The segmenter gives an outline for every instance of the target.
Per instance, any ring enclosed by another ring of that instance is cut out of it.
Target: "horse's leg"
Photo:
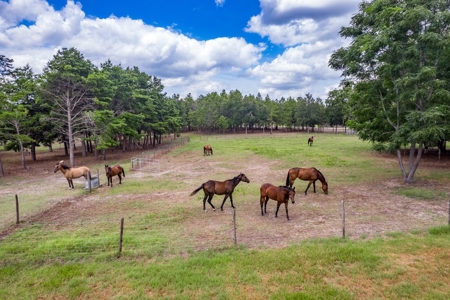
[[[208,199],[208,203],[210,204],[214,211],[215,211],[215,207],[213,206],[212,202],[211,202],[214,195],[215,194],[211,194]]]
[[[314,193],[316,193],[316,187],[315,182],[317,181],[313,181]]]
[[[310,181],[305,191],[305,195],[307,195],[307,192],[312,182]]]
[[[230,195],[226,194],[224,198],[221,206],[221,210],[223,211],[223,206],[227,198],[230,196],[230,200],[232,204],[232,202],[231,193]],[[234,209],[233,203],[232,206]]]
[[[69,179],[67,178],[68,183],[69,187],[69,191],[71,188],[71,184]]]
[[[277,202],[277,207],[275,215],[276,218],[277,216],[281,202]]]
[[[235,206],[234,207],[233,201],[232,194],[230,194],[229,198],[230,196],[230,199],[231,205],[234,210]]]
[[[264,216],[263,206],[265,201],[264,197],[262,196],[260,196],[260,201],[261,211],[261,215]]]
[[[119,180],[119,184],[121,184],[121,178],[122,180],[121,175],[120,173],[118,174]]]
[[[203,209],[205,213],[206,211],[206,205],[205,207],[207,197],[209,196],[205,193],[203,200]]]
[[[285,204],[286,214],[288,222],[290,219],[289,220],[288,209],[288,201],[286,201]]]
[[[265,201],[264,211],[267,215],[266,207],[267,209],[267,204],[269,200],[269,198],[270,197],[266,196]]]

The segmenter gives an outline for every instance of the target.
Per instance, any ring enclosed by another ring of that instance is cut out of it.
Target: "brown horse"
[[[210,180],[204,183],[198,188],[191,193],[190,196],[195,195],[199,190],[203,189],[204,193],[203,204],[203,208],[206,213],[206,209],[205,205],[207,200],[215,212],[215,208],[211,202],[212,198],[213,198],[214,194],[221,195],[225,195],[221,207],[222,212],[223,210],[223,206],[225,202],[228,197],[230,198],[232,208],[234,208],[232,194],[235,188],[241,181],[249,183],[249,179],[242,173],[232,179],[227,180],[222,182],[218,181]]]
[[[213,150],[211,146],[209,145],[205,145],[204,148],[204,156],[209,155],[213,155]]]
[[[310,146],[314,145],[313,144],[314,137],[312,135],[308,140],[308,145]]]
[[[309,183],[305,191],[305,196],[311,184],[313,184],[314,189],[314,193],[316,193],[315,181],[320,180],[322,184],[322,188],[325,194],[328,194],[328,186],[327,182],[325,178],[321,172],[315,168],[293,168],[288,171],[286,182],[286,186],[292,187],[294,180],[298,178],[302,180],[309,181]]]
[[[69,167],[65,165],[63,160],[62,160],[56,164],[54,169],[54,173],[55,173],[59,170],[63,173],[67,180],[69,185],[69,189],[74,189],[74,187],[72,179],[74,178],[78,178],[82,176],[84,176],[85,180],[88,180],[89,168],[83,166],[75,168],[73,167]]]
[[[112,166],[105,165],[105,172],[108,182],[108,186],[109,186],[111,182],[111,187],[113,186],[112,181],[112,177],[117,175],[119,178],[119,184],[121,184],[121,179],[122,181],[121,173],[125,178],[125,173],[123,168],[119,165]]]
[[[288,209],[289,198],[294,205],[295,201],[295,188],[284,186],[279,186],[277,187],[269,183],[266,183],[260,186],[260,197],[261,213],[263,217],[265,212],[267,214],[266,209],[268,200],[271,199],[277,201],[277,207],[275,217],[277,217],[280,205],[283,203],[285,204],[286,214],[287,220],[289,220]],[[264,212],[263,209],[263,203],[264,205]]]

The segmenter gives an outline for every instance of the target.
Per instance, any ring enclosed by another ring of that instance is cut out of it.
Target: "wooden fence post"
[[[100,182],[99,169],[97,169],[97,173],[98,185],[100,188]]]
[[[345,203],[343,199],[342,202],[342,238],[345,238]]]
[[[89,192],[91,193],[92,192],[91,185],[91,173],[92,172],[88,171],[88,182]]]
[[[20,220],[19,215],[19,205],[18,196],[16,193],[15,197],[16,209],[16,224],[19,224]]]
[[[236,227],[236,210],[237,209],[233,208],[233,217],[234,233],[234,244],[236,247],[237,243]]]
[[[448,223],[450,226],[450,201],[449,199],[448,212]]]
[[[123,235],[124,219],[125,218],[121,218],[120,231],[119,246],[119,250],[118,257],[120,257],[122,250]]]

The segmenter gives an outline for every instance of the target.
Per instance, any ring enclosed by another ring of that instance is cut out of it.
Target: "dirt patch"
[[[102,187],[91,194],[70,197],[54,202],[50,206],[36,214],[29,216],[23,223],[5,228],[0,233],[0,240],[18,228],[37,222],[47,224],[55,229],[69,227],[78,220],[94,220],[101,216],[114,214],[120,205],[123,214],[137,215],[151,212],[158,213],[180,204],[190,214],[183,222],[180,235],[196,241],[199,248],[207,248],[215,245],[215,240],[225,239],[229,241],[232,236],[232,212],[228,199],[224,211],[219,211],[223,196],[215,196],[212,200],[218,211],[214,212],[207,206],[207,212],[203,213],[201,200],[195,200],[188,195],[203,182],[209,179],[229,179],[243,171],[252,183],[242,183],[238,186],[241,192],[233,198],[237,209],[238,242],[249,247],[282,247],[306,238],[339,237],[343,233],[342,212],[345,207],[345,232],[347,238],[355,238],[381,236],[389,232],[408,232],[446,223],[448,215],[448,202],[443,200],[425,201],[412,199],[393,193],[394,189],[403,185],[400,179],[395,179],[356,186],[330,186],[330,195],[324,195],[318,182],[316,195],[310,187],[308,195],[303,194],[307,182],[296,181],[296,203],[288,206],[291,221],[286,221],[285,206],[281,206],[276,219],[275,215],[276,205],[275,201],[269,201],[267,208],[267,215],[261,217],[259,198],[249,199],[245,194],[246,189],[258,189],[262,183],[282,184],[286,175],[286,170],[277,170],[278,160],[269,161],[259,156],[253,156],[231,162],[224,166],[219,153],[206,157],[200,153],[182,153],[175,156],[163,155],[159,157],[162,168],[160,173],[131,172],[127,170],[124,184],[141,178],[156,179],[163,179],[176,174],[178,180],[184,183],[184,187],[174,192],[159,192],[148,195],[129,197],[125,194],[113,196],[107,195],[107,187]],[[51,153],[38,154],[38,161],[34,162],[27,158],[28,170],[23,170],[20,165],[20,155],[16,153],[2,153],[2,159],[7,177],[15,177],[11,183],[4,178],[0,196],[17,194],[31,185],[37,189],[49,189],[53,186],[42,184],[42,178],[56,179],[58,187],[68,184],[60,173],[58,178],[53,172],[53,167],[58,160],[66,159],[62,149],[56,149]],[[421,168],[440,168],[450,165],[448,156],[442,156],[440,163],[434,155],[424,156],[421,162]],[[117,151],[107,154],[108,162],[115,162],[139,155],[142,149],[134,153]],[[91,155],[84,158],[77,152],[76,165],[97,165],[103,163]],[[418,181],[415,186],[449,191],[445,185],[432,181]],[[396,164],[396,157],[384,154],[380,156],[380,163]],[[120,188],[116,176],[114,188]],[[160,202],[168,202],[165,206],[156,206]],[[328,181],[333,182],[332,178],[327,177]],[[76,184],[80,188],[80,183]]]

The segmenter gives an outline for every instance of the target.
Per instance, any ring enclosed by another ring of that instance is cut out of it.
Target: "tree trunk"
[[[19,141],[21,155],[22,165],[22,166],[25,170],[26,168],[25,153],[22,141]]]
[[[414,181],[414,176],[417,169],[419,165],[421,159],[423,147],[423,143],[421,141],[419,144],[418,150],[416,155],[416,143],[412,141],[410,148],[409,158],[408,163],[408,170],[405,170],[405,169],[402,158],[401,149],[397,149],[397,155],[404,182],[405,183],[413,183]]]
[[[0,156],[0,175],[3,176],[4,176],[4,172],[2,163],[1,158]]]
[[[34,142],[32,142],[30,147],[31,157],[33,161],[36,161],[36,143]]]
[[[86,148],[86,142],[83,138],[81,141],[82,147],[82,156],[83,158],[87,156],[86,153],[87,155],[86,151],[87,153]]]

